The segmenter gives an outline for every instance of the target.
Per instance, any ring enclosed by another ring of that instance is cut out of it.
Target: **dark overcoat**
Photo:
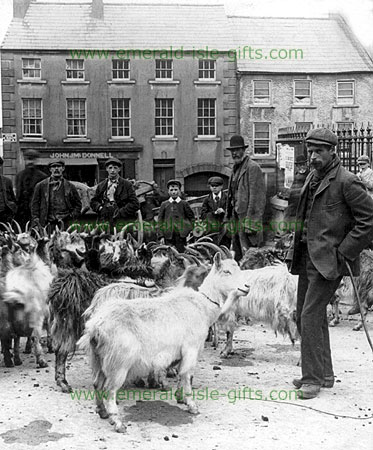
[[[174,232],[178,233],[182,237],[186,237],[193,228],[193,222],[195,218],[193,211],[188,203],[184,199],[177,203],[172,203],[168,200],[162,203],[158,215],[158,228],[161,235],[169,240]]]
[[[36,219],[39,219],[40,225],[44,227],[47,223],[49,204],[49,192],[50,188],[49,181],[50,177],[36,184],[31,204],[31,209],[32,223],[34,224]],[[67,180],[63,178],[63,187],[66,201],[70,216],[68,219],[72,219],[73,220],[79,217],[82,207],[82,203],[78,192],[75,186]]]
[[[312,262],[320,274],[325,278],[329,280],[337,279],[341,275],[348,275],[347,267],[337,257],[337,249],[351,264],[352,271],[355,276],[359,274],[359,253],[370,244],[373,239],[373,200],[369,197],[363,184],[356,176],[348,171],[339,163],[327,173],[317,189],[313,200],[307,225],[307,247]],[[297,221],[298,225],[294,239],[294,250],[291,270],[292,274],[299,274],[302,248],[301,240],[302,234],[302,223],[305,213],[309,185],[314,174],[313,170],[307,178],[301,192],[297,212]]]
[[[2,189],[4,193],[4,200],[5,204],[10,210],[12,214],[16,214],[15,213],[17,209],[16,198],[13,190],[13,186],[11,181],[9,178],[0,175],[0,181],[2,184]]]

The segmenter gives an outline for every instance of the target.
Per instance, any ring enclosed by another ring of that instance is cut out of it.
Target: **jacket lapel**
[[[337,171],[339,168],[339,164],[337,167],[333,168],[327,176],[325,176],[325,177],[320,184],[315,194],[315,196],[319,195],[322,192],[330,185],[330,180],[334,178],[335,178]]]

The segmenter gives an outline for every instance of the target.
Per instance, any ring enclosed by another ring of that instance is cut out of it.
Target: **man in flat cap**
[[[35,187],[34,194],[32,198],[31,206],[32,226],[43,227],[48,226],[48,232],[51,233],[57,226],[64,229],[68,228],[72,221],[78,218],[81,212],[82,204],[79,194],[75,186],[63,177],[65,168],[65,164],[63,160],[52,160],[48,165],[51,175],[47,178],[38,183]]]
[[[373,200],[369,197],[363,184],[357,176],[344,169],[334,149],[339,140],[329,129],[317,128],[309,131],[305,140],[312,170],[306,180],[302,189],[297,210],[297,222],[303,224],[295,232],[293,257],[291,273],[299,275],[297,298],[297,324],[301,337],[302,378],[293,380],[293,384],[302,390],[304,399],[317,397],[322,387],[329,388],[333,387],[334,379],[326,311],[328,302],[338,287],[343,276],[348,275],[347,262],[351,266],[352,272],[355,276],[359,274],[359,253],[369,245],[373,238]]]
[[[230,239],[227,235],[222,233],[222,227],[226,211],[227,195],[223,190],[223,186],[224,182],[222,177],[214,176],[208,179],[208,185],[211,191],[208,197],[203,202],[201,209],[201,217],[206,223],[206,233],[212,233],[216,232],[220,233],[213,238],[214,243],[224,245],[230,248]]]
[[[373,171],[370,166],[370,161],[368,156],[366,155],[361,155],[357,160],[358,165],[359,167],[359,171],[357,175],[363,183],[365,186],[370,197],[373,198]]]
[[[11,222],[15,214],[17,209],[16,200],[13,189],[12,181],[8,178],[0,174],[0,222],[6,223]],[[3,159],[0,155],[0,166],[4,165],[3,164]]]
[[[140,207],[135,190],[131,182],[121,177],[120,173],[122,165],[121,161],[116,158],[111,158],[106,161],[105,167],[109,177],[98,184],[95,194],[90,203],[92,210],[98,213],[98,222],[108,222],[110,226],[110,232],[113,232],[114,227],[120,222],[120,228],[127,223],[137,221],[137,213]]]
[[[247,147],[244,143],[243,137],[239,135],[234,135],[230,140],[230,146],[226,148],[231,151],[232,158],[234,164],[228,188],[227,211],[225,221],[228,228],[228,232],[232,237],[232,246],[235,253],[235,258],[238,262],[243,256],[249,247],[256,247],[263,241],[263,228],[262,221],[266,200],[266,189],[263,174],[259,165],[250,159],[249,155],[245,153]]]
[[[161,204],[158,216],[158,228],[159,232],[166,244],[173,245],[180,252],[184,252],[186,243],[186,237],[193,228],[194,214],[189,204],[181,198],[181,183],[177,180],[168,180],[167,185],[168,191],[170,198]]]
[[[17,211],[16,220],[24,230],[27,222],[31,221],[31,202],[35,187],[39,182],[47,178],[46,174],[38,169],[35,164],[39,155],[38,151],[33,149],[26,149],[24,152],[25,169],[19,172],[16,177],[16,185]]]

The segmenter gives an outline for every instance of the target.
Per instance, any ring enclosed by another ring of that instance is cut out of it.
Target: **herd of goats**
[[[97,411],[101,418],[109,418],[116,431],[123,432],[126,428],[118,413],[115,393],[124,385],[146,379],[150,387],[164,387],[167,372],[172,368],[178,375],[178,402],[186,404],[189,412],[194,414],[199,411],[192,397],[191,379],[200,353],[208,336],[216,348],[219,340],[219,331],[225,331],[227,337],[221,356],[226,357],[233,352],[233,335],[238,318],[259,320],[270,325],[275,332],[289,337],[293,343],[298,337],[294,314],[296,307],[297,277],[290,274],[284,259],[286,251],[283,247],[250,249],[238,265],[227,247],[214,245],[211,238],[207,236],[187,245],[184,253],[179,253],[175,248],[154,242],[139,242],[125,230],[111,235],[90,229],[61,231],[57,228],[50,237],[33,229],[22,231],[17,223],[1,224],[0,239],[0,338],[5,367],[23,364],[20,357],[20,337],[27,337],[26,351],[33,349],[38,367],[48,366],[40,339],[46,330],[48,352],[55,352],[55,380],[62,392],[71,392],[72,388],[66,379],[66,363],[68,355],[74,354],[77,346],[89,354],[95,390],[103,390],[113,393],[107,399],[96,397]],[[361,275],[355,280],[366,311],[373,300],[373,251],[365,250],[362,255]],[[353,295],[348,280],[344,280],[334,299],[334,326],[338,321],[338,299],[343,295]]]

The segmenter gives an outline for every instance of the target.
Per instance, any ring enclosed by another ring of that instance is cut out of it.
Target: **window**
[[[216,99],[198,99],[198,109],[197,113],[198,121],[198,136],[216,136]]]
[[[155,99],[155,136],[174,136],[174,124],[173,103],[173,99]]]
[[[215,80],[216,78],[216,61],[214,60],[199,60],[199,69],[198,74],[199,80]]]
[[[167,80],[173,79],[173,61],[171,60],[157,60],[155,61],[156,65],[156,71],[155,78],[158,79],[169,79]]]
[[[23,58],[22,61],[22,78],[24,79],[28,78],[37,79],[41,79],[41,59],[33,58]]]
[[[86,99],[67,99],[67,136],[86,136]]]
[[[254,103],[257,104],[270,104],[270,81],[262,80],[254,80],[253,83],[253,89]]]
[[[308,132],[311,128],[313,124],[313,122],[295,122],[295,128],[297,132]]]
[[[23,136],[42,136],[42,99],[22,99],[22,120]]]
[[[68,59],[66,61],[66,79],[69,80],[84,80],[84,60],[80,60]]]
[[[112,137],[129,137],[131,132],[130,129],[130,99],[121,98],[119,99],[112,99],[111,117],[112,125]]]
[[[129,79],[130,77],[130,61],[128,60],[113,60],[112,63],[112,79]]]
[[[337,81],[337,104],[341,105],[352,104],[354,103],[355,83],[354,81]]]
[[[353,129],[353,125],[355,125],[351,122],[337,122],[337,131],[352,131]]]
[[[255,122],[254,125],[254,155],[266,155],[270,154],[270,122]]]
[[[294,80],[294,104],[309,105],[311,104],[311,81],[309,80]]]

